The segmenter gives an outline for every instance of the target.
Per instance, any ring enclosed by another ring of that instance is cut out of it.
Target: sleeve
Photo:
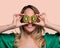
[[[58,47],[60,48],[60,34],[56,34],[58,35]]]
[[[46,48],[60,48],[60,36],[59,38],[60,34],[59,33],[53,34],[46,33],[45,36],[46,44]]]
[[[0,48],[13,48],[14,41],[14,37],[15,37],[13,33],[9,34],[0,34]]]

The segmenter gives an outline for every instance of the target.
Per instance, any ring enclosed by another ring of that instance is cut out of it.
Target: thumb
[[[27,23],[22,23],[22,25],[25,25],[29,23]]]

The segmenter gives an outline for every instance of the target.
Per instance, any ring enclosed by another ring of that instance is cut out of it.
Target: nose
[[[29,23],[33,22],[31,21],[31,17],[29,17]]]

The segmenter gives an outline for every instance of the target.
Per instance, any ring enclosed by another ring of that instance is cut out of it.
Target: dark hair
[[[34,12],[35,14],[39,14],[40,13],[38,9],[32,5],[28,5],[24,7],[23,8],[21,11],[22,15],[27,8],[31,8]]]

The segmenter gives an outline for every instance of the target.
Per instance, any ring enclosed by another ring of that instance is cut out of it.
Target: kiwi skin
[[[27,15],[26,14],[23,18],[23,22],[27,23],[28,21],[29,16]]]
[[[33,15],[31,18],[31,19],[33,23],[36,22],[37,22],[37,16]]]

